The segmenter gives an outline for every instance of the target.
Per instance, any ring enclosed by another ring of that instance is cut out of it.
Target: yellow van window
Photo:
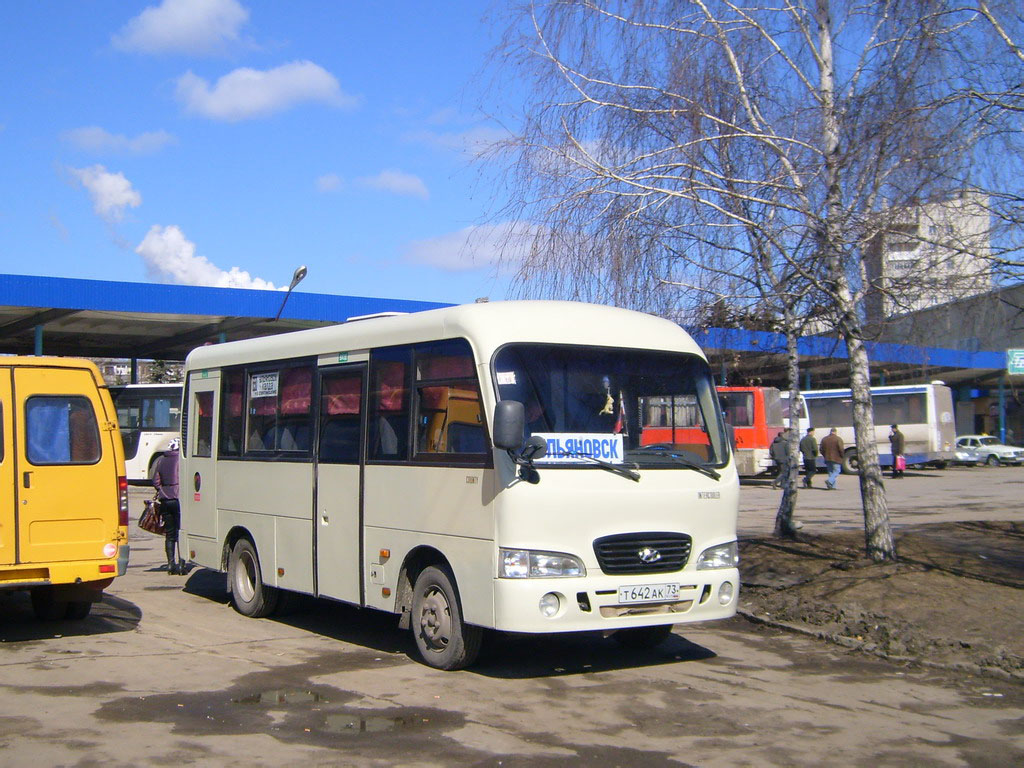
[[[60,396],[33,396],[28,399],[25,408],[26,438],[26,454],[29,462],[35,465],[84,464],[96,463],[100,457],[100,443],[97,423],[91,402],[86,397]]]

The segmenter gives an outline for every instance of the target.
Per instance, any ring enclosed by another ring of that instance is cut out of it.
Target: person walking
[[[777,468],[777,473],[775,479],[772,484],[772,488],[780,488],[787,480],[789,473],[790,462],[788,442],[788,436],[790,432],[790,428],[785,428],[783,431],[776,435],[769,449],[771,457],[775,463]]]
[[[168,566],[168,575],[185,574],[184,563],[180,562],[177,552],[178,538],[180,523],[179,482],[178,478],[179,462],[179,439],[172,439],[167,450],[156,462],[153,483],[159,500],[160,512],[165,528],[165,550]]]
[[[836,482],[842,467],[844,448],[844,443],[837,433],[837,429],[833,427],[828,435],[821,440],[820,445],[821,454],[825,462],[828,475],[825,484],[826,489],[833,491],[836,487]]]
[[[816,463],[818,455],[818,442],[814,435],[814,427],[809,427],[804,437],[799,444],[799,449],[803,459],[804,471],[804,477],[803,486],[806,488],[812,488],[812,479],[816,471]]]
[[[893,458],[892,469],[892,478],[902,478],[904,473],[905,465],[905,438],[897,424],[892,424],[889,439]]]

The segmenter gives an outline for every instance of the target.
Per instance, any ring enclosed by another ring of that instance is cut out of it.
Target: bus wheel
[[[30,593],[33,612],[38,620],[53,621],[64,619],[68,608],[68,601],[59,599],[55,595],[55,590],[50,586],[33,588]]]
[[[613,638],[623,647],[633,649],[648,649],[655,648],[666,640],[672,633],[673,625],[661,625],[655,626],[634,628],[618,630],[613,634]]]
[[[73,600],[68,602],[64,618],[71,620],[81,620],[86,618],[91,611],[92,606],[92,602],[87,600]]]
[[[845,474],[857,474],[859,471],[859,460],[855,450],[850,449],[845,452],[843,456],[842,467],[842,472]]]
[[[243,615],[255,618],[265,617],[273,613],[277,605],[279,593],[276,589],[263,583],[261,573],[259,559],[255,546],[250,540],[242,538],[238,540],[233,547],[229,560],[228,578],[231,588],[232,602],[236,610]]]
[[[462,620],[461,609],[454,586],[454,578],[447,568],[430,566],[424,569],[417,578],[413,592],[411,626],[419,654],[428,665],[442,670],[456,670],[465,668],[475,661],[480,649],[483,631],[480,627],[466,625]]]

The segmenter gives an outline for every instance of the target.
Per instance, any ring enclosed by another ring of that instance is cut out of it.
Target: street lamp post
[[[286,294],[274,319],[275,322],[279,319],[286,303],[292,291],[305,277],[307,273],[307,269],[304,265],[297,268],[294,273],[290,284],[287,290]]]

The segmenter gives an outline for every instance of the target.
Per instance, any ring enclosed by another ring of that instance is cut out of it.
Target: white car
[[[1020,465],[1024,460],[1024,449],[1006,445],[999,442],[997,437],[985,435],[965,435],[957,438],[956,445],[957,451],[964,451],[977,457],[977,462],[982,462],[990,466],[998,466],[1004,464]]]

